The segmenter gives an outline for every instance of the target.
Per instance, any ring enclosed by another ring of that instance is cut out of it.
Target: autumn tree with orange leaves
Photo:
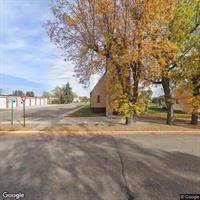
[[[159,69],[156,74],[152,73],[150,78],[153,83],[162,85],[164,91],[167,108],[167,124],[173,124],[174,119],[173,112],[173,107],[174,101],[172,97],[172,92],[174,88],[179,87],[181,82],[182,86],[185,85],[191,85],[194,90],[197,90],[192,92],[196,96],[192,99],[196,101],[192,103],[194,105],[199,105],[199,94],[200,96],[199,87],[200,82],[199,75],[199,69],[200,63],[198,55],[199,55],[199,46],[198,46],[200,38],[199,39],[200,25],[200,0],[193,0],[189,1],[183,0],[178,0],[174,5],[168,14],[167,19],[162,25],[163,29],[162,35],[160,35],[160,41],[165,41],[162,45],[158,45],[158,47],[163,45],[167,47],[169,44],[169,49],[175,49],[170,53],[162,50],[157,54],[158,62],[160,59],[160,65]],[[198,112],[198,107],[194,106],[193,119],[191,120],[192,124],[197,124]],[[155,66],[152,66],[154,70]],[[168,44],[165,43],[166,40]]]
[[[126,124],[130,123],[133,115],[140,113],[140,103],[138,99],[139,84],[146,83],[158,82],[161,76],[165,78],[161,80],[165,83],[166,66],[170,65],[171,60],[175,60],[179,52],[180,48],[177,44],[170,39],[171,32],[168,28],[169,22],[179,1],[170,0],[166,1],[162,0],[151,0],[147,1],[135,0],[76,0],[72,1],[62,0],[58,0],[56,4],[52,8],[56,20],[47,22],[47,31],[49,36],[54,43],[63,50],[67,58],[76,63],[75,72],[81,83],[87,84],[92,74],[106,71],[112,74],[112,83],[114,91],[114,98],[118,99],[120,113],[126,118]],[[166,97],[166,101],[170,100],[172,96]],[[174,109],[171,106],[168,110]],[[167,93],[164,86],[165,93]]]

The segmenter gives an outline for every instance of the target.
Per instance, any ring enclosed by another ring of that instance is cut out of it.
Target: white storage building
[[[23,103],[21,97],[17,96],[13,96],[1,95],[0,98],[0,109],[10,109],[12,106],[12,104],[10,100],[12,98],[16,99],[15,100],[15,102],[13,104],[13,108],[19,108],[23,106]],[[47,98],[39,97],[26,97],[25,103],[26,107],[31,107],[42,106],[46,106],[47,104]]]

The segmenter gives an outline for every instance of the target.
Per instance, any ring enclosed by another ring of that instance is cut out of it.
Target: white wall
[[[30,101],[31,103],[31,107],[38,106],[44,106],[47,105],[47,98],[31,97],[27,97],[25,101],[25,103],[26,107],[30,107]],[[13,103],[13,107],[16,108],[21,108],[23,107],[23,103],[21,99],[21,97],[12,97],[15,98],[15,102]],[[0,109],[4,109],[8,108],[6,107],[7,101],[6,103],[8,96],[0,96]],[[8,102],[8,103],[9,108],[8,106],[9,110],[12,106],[11,102]],[[41,100],[41,105],[40,104],[40,98]],[[35,103],[36,101],[36,105]]]
[[[44,98],[42,98],[41,101],[41,105],[44,105],[42,106],[46,105],[46,102]]]
[[[28,106],[26,107],[30,106],[30,101],[27,97],[25,101],[25,106]]]
[[[37,98],[36,101],[36,105],[39,106],[40,106],[40,98]]]
[[[2,109],[6,109],[6,98],[4,97],[0,97],[0,108]]]
[[[31,98],[31,107],[35,106],[35,98]]]
[[[23,107],[23,101],[22,103],[21,97],[17,97],[18,102],[18,106],[19,108]]]

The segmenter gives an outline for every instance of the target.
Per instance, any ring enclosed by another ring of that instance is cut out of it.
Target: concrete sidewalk
[[[124,118],[118,116],[108,117],[104,116],[100,116],[98,117],[67,117],[60,122],[60,123],[67,124],[124,124],[125,121]]]

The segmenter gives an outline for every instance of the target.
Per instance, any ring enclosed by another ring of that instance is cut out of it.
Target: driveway
[[[44,107],[42,107],[28,108],[26,111],[26,120],[30,122],[31,124],[32,122],[37,123],[46,122],[50,123],[57,122],[65,118],[66,115],[67,117],[67,114],[75,109],[78,104],[73,103],[71,104],[66,104],[52,105]],[[9,122],[11,119],[11,111],[4,111],[0,112],[0,122]],[[21,109],[17,109],[15,110],[14,111],[14,121],[17,122],[23,122],[23,112]]]
[[[16,137],[0,136],[0,194],[3,200],[2,192],[16,193],[21,192],[25,194],[25,199],[32,200],[136,200],[175,200],[180,199],[178,194],[185,193],[200,193],[200,136],[196,135],[165,135],[161,136],[149,135],[139,135],[116,136],[52,136]]]

